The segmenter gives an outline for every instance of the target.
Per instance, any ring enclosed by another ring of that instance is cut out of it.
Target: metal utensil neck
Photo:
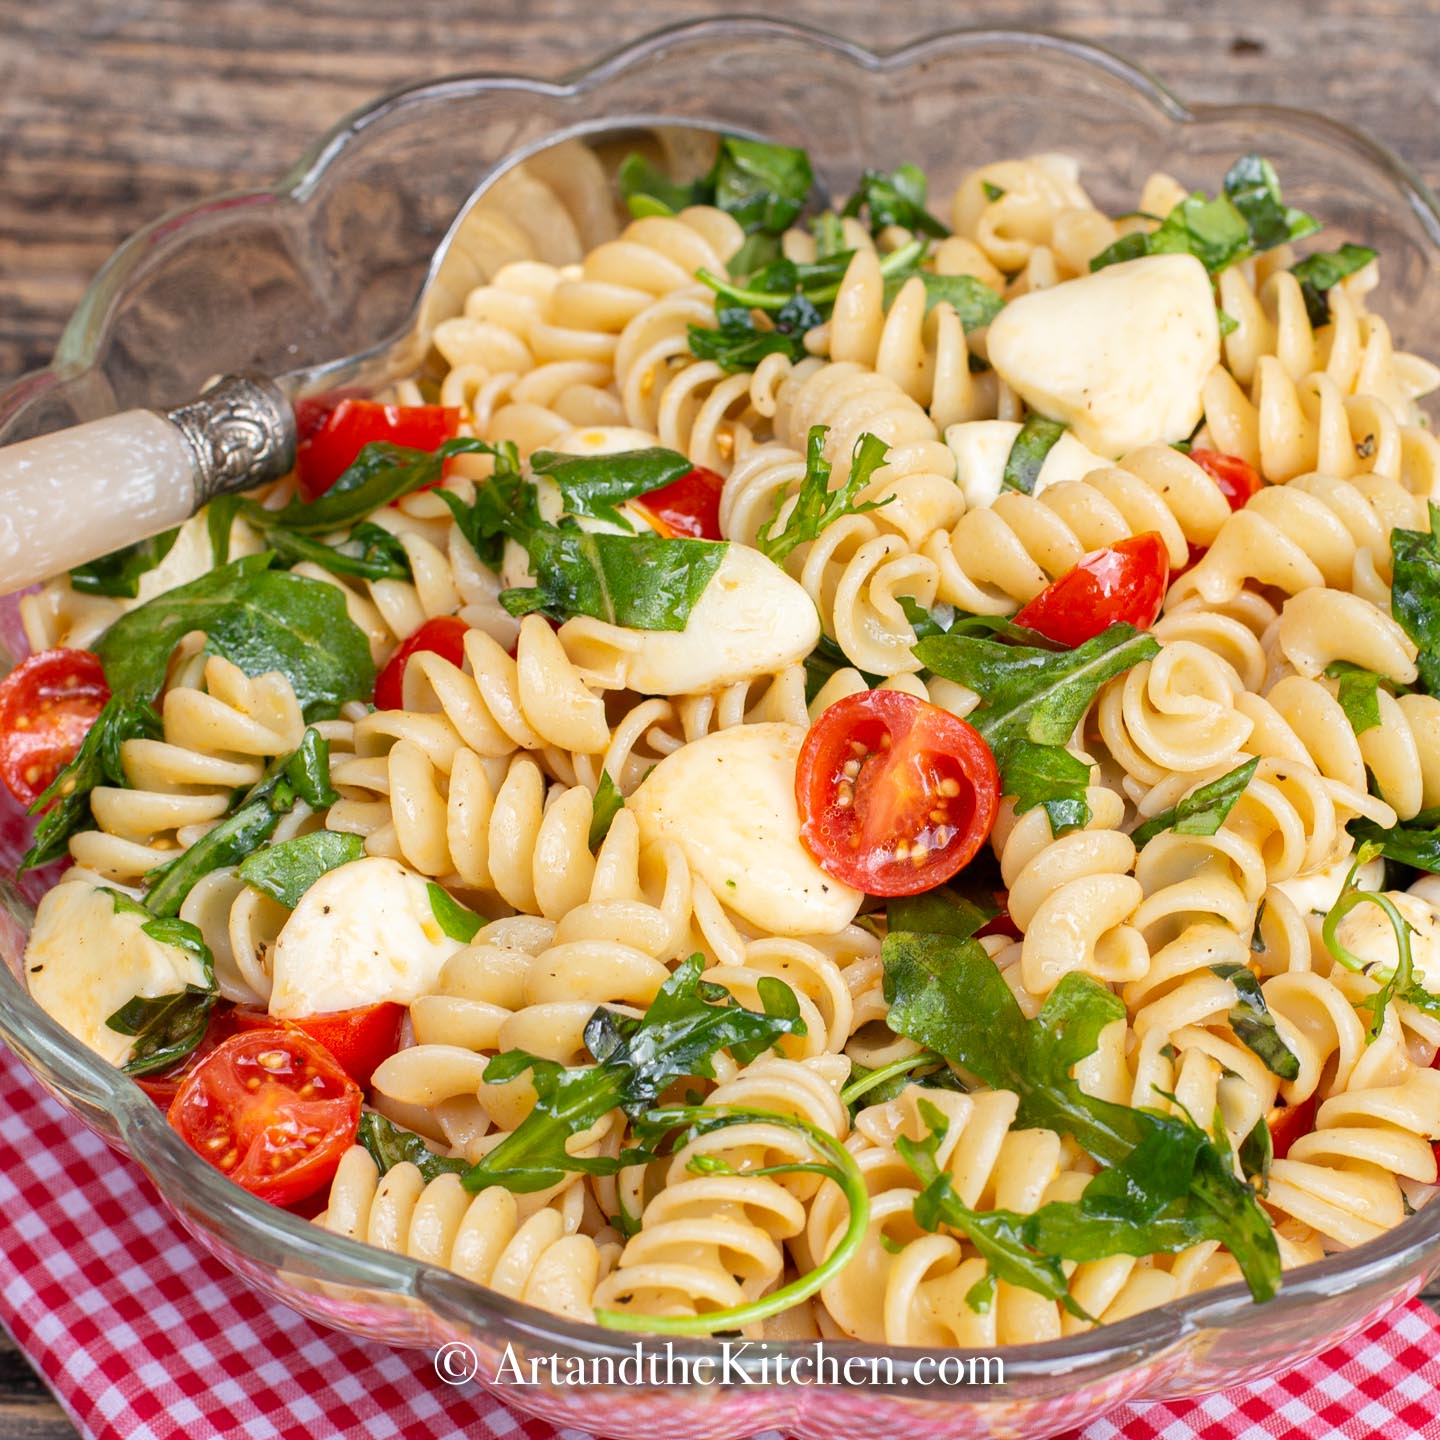
[[[220,495],[248,489],[285,476],[295,465],[296,434],[293,410],[278,386],[264,377],[252,375],[226,375],[215,379],[194,401],[162,413],[179,430],[193,458],[196,510]]]

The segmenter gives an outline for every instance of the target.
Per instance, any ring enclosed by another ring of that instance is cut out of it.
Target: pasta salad
[[[39,818],[25,867],[70,862],[39,905],[24,963],[31,994],[65,1029],[144,1085],[196,1153],[260,1198],[566,1317],[642,1331],[975,1346],[1056,1338],[1237,1279],[1264,1301],[1289,1269],[1376,1237],[1432,1198],[1440,1127],[1440,450],[1417,403],[1440,379],[1368,306],[1380,261],[1363,245],[1322,249],[1263,157],[1239,158],[1213,197],[1154,174],[1126,216],[1103,214],[1062,154],[991,162],[964,176],[940,219],[918,168],[865,172],[849,198],[826,205],[803,152],[728,136],[708,174],[679,185],[639,153],[624,163],[618,202],[600,172],[508,174],[516,220],[493,222],[491,277],[434,331],[431,364],[378,401],[337,395],[301,402],[295,473],[50,582],[21,602],[33,655],[0,684],[0,778]]]

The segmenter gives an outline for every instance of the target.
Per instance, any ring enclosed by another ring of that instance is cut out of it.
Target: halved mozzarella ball
[[[1431,993],[1440,993],[1440,916],[1435,905],[1425,895],[1388,890],[1385,894],[1411,927],[1410,944],[1415,980]],[[1376,904],[1355,905],[1337,926],[1337,939],[1384,977],[1392,974],[1398,962],[1398,947],[1394,929],[1387,915]]]
[[[107,1019],[137,996],[154,997],[178,994],[189,986],[206,987],[207,978],[199,958],[182,948],[153,939],[143,928],[153,917],[119,900],[114,892],[81,880],[67,880],[46,894],[39,905],[23,963],[30,992],[40,1006],[75,1037],[112,1064],[123,1065],[130,1057],[136,1040],[107,1027]]]
[[[626,803],[637,820],[644,846],[673,840],[693,870],[730,909],[760,930],[778,935],[832,934],[846,926],[858,911],[864,894],[825,874],[801,843],[795,789],[796,761],[806,732],[803,727],[779,723],[736,726],[688,744],[662,760]]]
[[[1331,909],[1340,896],[1353,861],[1353,856],[1348,856],[1327,867],[1304,876],[1276,882],[1277,886],[1295,906],[1302,916],[1308,914],[1324,915]],[[1357,885],[1363,889],[1374,889],[1384,881],[1384,861],[1377,859],[1362,866],[1357,876]],[[1364,907],[1373,910],[1373,906]]]
[[[1146,443],[1181,441],[1193,431],[1202,414],[1201,388],[1220,357],[1219,328],[1211,280],[1200,261],[1187,254],[1161,254],[1129,261],[1016,298],[990,324],[987,340],[989,361],[1001,378],[1037,412],[1071,426],[1078,440],[1099,454],[1116,458]]]
[[[627,688],[646,695],[688,694],[770,674],[807,656],[820,640],[820,621],[814,604],[804,589],[759,551],[732,543],[680,631],[636,631],[584,616],[567,621],[558,633],[572,661],[605,688]]]
[[[434,990],[445,962],[463,946],[444,932],[433,912],[427,880],[394,860],[368,856],[328,872],[307,889],[280,932],[272,956],[273,985],[268,1011],[279,1018],[296,1018],[389,1001],[406,1004]]]
[[[968,509],[989,508],[1000,495],[1005,469],[1013,444],[1023,428],[1017,421],[985,420],[959,423],[946,428],[945,440],[956,459],[957,479]],[[1061,481],[1079,480],[1095,469],[1107,467],[1111,462],[1090,450],[1066,430],[1047,454],[1034,482],[1032,493],[1037,495],[1047,487]]]

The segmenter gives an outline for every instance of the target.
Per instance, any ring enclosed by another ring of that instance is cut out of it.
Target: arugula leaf
[[[774,314],[773,328],[761,328],[749,309],[731,306],[717,307],[717,326],[713,328],[692,324],[688,326],[689,349],[697,358],[713,360],[729,373],[752,370],[769,354],[784,354],[794,363],[805,357],[804,337],[807,331],[823,322],[823,316],[817,307],[803,295],[796,295]]]
[[[1093,816],[1086,798],[1091,766],[1059,745],[1036,743],[1016,737],[1002,746],[996,757],[1001,774],[1002,794],[1015,797],[1015,812],[1021,814],[1040,805],[1046,810],[1053,835],[1057,836],[1067,829],[1083,828]]]
[[[1257,251],[1263,251],[1316,233],[1321,227],[1319,222],[1306,213],[1283,204],[1278,178],[1270,162],[1257,154],[1251,153],[1237,160],[1226,175],[1223,184],[1224,192],[1246,222],[1252,248]]]
[[[967,719],[994,748],[1022,739],[1042,745],[1066,745],[1102,684],[1161,651],[1153,636],[1118,622],[1072,651],[1052,651],[951,632],[919,641],[913,652],[932,673],[964,685],[984,698]]]
[[[1131,839],[1138,850],[1161,832],[1171,828],[1180,834],[1208,836],[1216,833],[1251,780],[1259,763],[1257,757],[1194,791],[1175,806],[1156,815],[1132,832]]]
[[[546,450],[536,451],[529,459],[533,473],[549,477],[559,487],[567,515],[592,517],[633,530],[615,507],[621,503],[672,483],[694,468],[688,458],[674,450],[656,447],[605,455],[569,455]]]
[[[360,1118],[356,1141],[367,1150],[382,1176],[401,1163],[414,1164],[420,1172],[422,1180],[427,1184],[445,1174],[463,1174],[470,1168],[469,1161],[440,1155],[433,1151],[419,1135],[401,1128],[374,1111],[366,1111]]]
[[[1007,458],[1002,477],[1002,488],[1021,492],[1027,495],[1033,494],[1034,484],[1051,450],[1068,428],[1064,424],[1032,413],[1026,419],[1016,437]]]
[[[840,212],[843,217],[858,216],[865,210],[872,235],[888,226],[895,225],[914,232],[942,239],[950,234],[950,229],[927,210],[928,181],[920,167],[906,163],[889,174],[867,168],[862,174],[856,188]]]
[[[994,902],[993,893],[967,893],[959,887],[967,876],[963,873],[949,884],[911,896],[892,897],[886,901],[887,926],[891,933],[905,932],[943,935],[962,940],[969,939],[1002,912],[1000,906]]]
[[[376,676],[367,638],[349,617],[341,591],[329,584],[269,568],[275,557],[272,551],[240,559],[160,595],[120,617],[94,644],[113,692],[133,700],[148,698],[160,690],[174,646],[190,630],[204,630],[209,651],[222,655],[252,677],[277,669],[288,678],[307,717],[336,712],[346,700],[369,698]]]
[[[1440,808],[1431,808],[1387,829],[1367,818],[1357,817],[1349,822],[1347,829],[1356,840],[1369,848],[1371,853],[1422,870],[1440,873]]]
[[[1090,260],[1089,268],[1092,273],[1111,265],[1141,258],[1151,253],[1150,236],[1144,231],[1132,231],[1122,236]]]
[[[964,1093],[967,1087],[938,1055],[923,1050],[917,1053],[872,1070],[860,1065],[852,1065],[850,1078],[841,1093],[842,1102],[851,1110],[852,1119],[862,1108],[885,1103],[897,1097],[912,1084],[929,1089],[940,1089]]]
[[[160,717],[148,702],[115,695],[107,701],[81,743],[77,753],[30,806],[28,813],[40,815],[31,844],[19,863],[18,874],[49,863],[65,853],[70,835],[91,825],[89,793],[99,785],[128,786],[119,755],[124,741],[134,738],[160,739],[164,731]]]
[[[928,312],[941,302],[950,304],[956,313],[967,335],[989,325],[1004,307],[1005,301],[996,291],[973,276],[965,275],[940,275],[925,271],[917,271],[925,287]]]
[[[882,440],[867,431],[858,437],[852,452],[850,472],[842,488],[830,490],[832,466],[822,453],[829,427],[817,425],[810,429],[807,440],[806,471],[793,507],[779,531],[775,530],[786,498],[778,494],[774,514],[758,529],[756,547],[779,565],[797,546],[814,541],[827,527],[844,516],[878,509],[889,500],[858,502],[857,495],[871,483],[875,471],[885,464],[888,448]]]
[[[1273,1015],[1269,1011],[1258,977],[1244,964],[1218,964],[1208,967],[1216,976],[1230,982],[1237,994],[1237,1003],[1229,1010],[1228,1019],[1235,1036],[1262,1060],[1268,1070],[1282,1079],[1293,1080],[1299,1076],[1299,1059],[1279,1034]]]
[[[107,1018],[107,1027],[123,1035],[137,1037],[130,1058],[122,1068],[127,1075],[140,1076],[170,1069],[196,1048],[205,1033],[211,1011],[218,996],[213,957],[198,927],[177,918],[150,919],[140,929],[158,943],[177,946],[199,959],[207,983],[203,986],[187,985],[183,991],[155,997],[137,995]]]
[[[1382,724],[1378,693],[1383,677],[1350,662],[1336,661],[1325,667],[1326,677],[1339,679],[1338,700],[1356,736]]]
[[[1440,508],[1432,500],[1428,506],[1430,532],[1422,532],[1397,528],[1390,533],[1393,562],[1391,613],[1419,649],[1417,662],[1423,687],[1429,694],[1440,694],[1440,532]]]
[[[615,817],[625,804],[625,800],[608,771],[603,771],[593,802],[591,822],[588,835],[588,845],[592,853],[597,852],[608,833]]]
[[[631,153],[622,162],[617,176],[620,193],[633,216],[640,218],[655,215],[668,216],[695,204],[707,203],[713,193],[704,179],[686,183],[675,182],[638,153]]]
[[[314,810],[321,810],[335,803],[340,798],[330,781],[329,744],[317,728],[308,726],[296,751],[272,761],[263,779],[241,798],[241,805],[263,799],[288,810],[293,801],[286,791],[286,787]]]
[[[1240,1146],[1239,1157],[1243,1173],[1256,1184],[1258,1192],[1262,1197],[1267,1194],[1270,1171],[1274,1156],[1273,1139],[1266,1118],[1263,1114],[1256,1121]]]
[[[558,620],[585,614],[632,630],[683,631],[696,603],[723,561],[729,542],[669,538],[656,535],[624,536],[545,528],[531,533],[527,545],[535,587],[502,590],[499,601],[510,614],[518,616],[538,611]]]
[[[846,249],[806,265],[781,258],[750,275],[741,283],[721,277],[704,268],[696,272],[696,277],[732,306],[765,311],[781,311],[799,295],[825,313],[836,297],[855,252]],[[888,282],[891,277],[907,277],[913,273],[927,242],[916,240],[884,256],[879,263],[881,274]]]
[[[846,250],[844,228],[840,218],[833,210],[828,210],[810,220],[810,228],[816,243],[817,258],[822,260]]]
[[[732,215],[746,231],[778,236],[797,218],[807,201],[815,179],[807,154],[801,149],[729,135],[722,139],[716,163],[709,178],[716,206]]]
[[[294,909],[305,892],[325,873],[361,858],[365,851],[361,836],[329,831],[316,831],[253,851],[241,862],[238,873],[241,880],[290,909]]]
[[[1071,1136],[1107,1169],[1086,1187],[1082,1213],[1144,1228],[1182,1211],[1193,1224],[1204,1224],[1227,1244],[1258,1300],[1272,1296],[1279,1284],[1279,1256],[1273,1231],[1248,1186],[1236,1180],[1225,1157],[1210,1138],[1187,1119],[1129,1107],[1087,1095],[1070,1075],[1071,1068],[1095,1049],[1101,1029],[1126,1013],[1118,997],[1078,971],[1063,978],[1034,1020],[1027,1020],[1002,976],[978,942],[941,936],[891,933],[883,945],[889,1028],[940,1054],[994,1088],[1014,1090],[1020,1098],[1019,1126],[1049,1128]]]
[[[409,580],[412,575],[411,565],[400,537],[371,522],[362,522],[355,526],[348,537],[336,544],[330,544],[280,527],[270,528],[266,541],[286,568],[307,561],[338,575],[347,575],[371,580],[388,579]]]
[[[1346,242],[1336,251],[1313,253],[1291,267],[1291,272],[1300,282],[1302,295],[1311,325],[1318,329],[1328,324],[1331,318],[1328,291],[1341,281],[1362,268],[1376,257],[1377,252],[1372,248]]]
[[[502,561],[504,541],[508,538],[524,544],[533,531],[546,525],[539,513],[535,487],[522,475],[518,451],[513,442],[506,441],[485,448],[495,459],[494,471],[489,479],[476,485],[474,499],[470,504],[443,488],[432,491],[449,508],[462,534],[481,560],[495,570]]]
[[[158,566],[173,547],[179,533],[177,527],[127,546],[71,570],[69,576],[72,588],[81,592],[121,598],[136,598],[141,577]]]
[[[538,1098],[527,1119],[464,1175],[466,1188],[475,1192],[497,1183],[522,1194],[550,1187],[570,1172],[612,1173],[636,1159],[631,1151],[616,1157],[583,1158],[570,1155],[565,1144],[618,1107],[633,1119],[646,1112],[673,1081],[693,1077],[714,1078],[714,1056],[723,1049],[745,1064],[787,1034],[804,1035],[805,1029],[793,992],[784,983],[765,976],[758,984],[764,1012],[749,1011],[720,989],[701,980],[704,959],[697,953],[679,965],[638,1020],[598,1008],[585,1028],[586,1043],[597,1064],[573,1070],[521,1051],[505,1051],[488,1062],[486,1081],[501,1084],[529,1071]]]
[[[443,932],[450,938],[468,945],[486,922],[482,917],[459,903],[440,885],[432,881],[426,886],[433,913]]]

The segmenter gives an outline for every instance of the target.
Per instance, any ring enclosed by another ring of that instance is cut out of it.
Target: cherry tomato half
[[[301,497],[308,502],[324,494],[354,461],[365,444],[381,441],[428,451],[458,434],[459,409],[434,405],[412,406],[385,405],[346,397],[327,410],[323,401],[302,402],[297,408],[297,469]]]
[[[1277,1159],[1284,1159],[1295,1141],[1314,1128],[1317,1104],[1314,1094],[1298,1104],[1273,1108],[1267,1116],[1267,1125],[1270,1131],[1273,1156]]]
[[[991,830],[999,802],[999,779],[994,757],[982,737],[969,724],[946,711],[901,691],[879,689],[847,696],[825,710],[807,733],[797,764],[796,789],[803,843],[825,872],[868,893],[883,896],[915,894],[943,883],[971,860]]]
[[[1209,474],[1224,496],[1233,512],[1243,509],[1250,499],[1264,487],[1264,482],[1254,468],[1240,457],[1205,449],[1192,449],[1189,458]]]
[[[192,1072],[224,1041],[241,1032],[258,1029],[273,1030],[279,1024],[264,1011],[237,1005],[221,999],[213,1007],[205,1033],[197,1047],[174,1068],[166,1072],[137,1078],[137,1084],[161,1107],[168,1110],[183,1080]]]
[[[725,479],[714,471],[701,467],[696,467],[669,484],[647,493],[631,503],[644,513],[658,532],[668,538],[686,537],[718,541],[722,538],[719,519],[720,500]]]
[[[199,1155],[251,1193],[276,1205],[290,1205],[313,1194],[329,1181],[355,1138],[361,1112],[362,1092],[321,1045],[291,1028],[242,1032],[224,1041],[183,1079],[168,1112],[169,1123]]]
[[[1014,622],[1074,649],[1117,622],[1126,622],[1141,630],[1149,628],[1158,616],[1169,581],[1168,554],[1164,540],[1157,532],[1146,532],[1089,553],[1020,610]]]
[[[387,662],[377,678],[373,699],[377,710],[403,709],[403,677],[406,664],[411,656],[419,651],[434,652],[458,667],[464,662],[463,639],[470,627],[458,617],[435,617],[426,622],[400,645]]]
[[[31,804],[75,754],[110,695],[100,659],[86,650],[58,648],[30,656],[0,682],[0,778],[18,802],[25,806]]]
[[[297,1019],[288,1022],[325,1048],[352,1080],[362,1087],[367,1087],[376,1068],[398,1050],[405,1007],[395,1002],[380,1002],[371,1005]]]

